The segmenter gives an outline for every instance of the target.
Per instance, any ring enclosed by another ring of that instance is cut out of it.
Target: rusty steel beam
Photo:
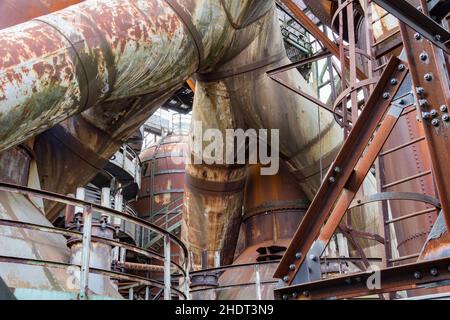
[[[433,287],[443,285],[447,285],[450,278],[450,257],[441,259],[403,265],[380,270],[378,275],[380,280],[377,286],[369,288],[368,284],[374,284],[371,277],[376,277],[372,271],[353,273],[355,274],[288,287],[280,288],[275,290],[275,294],[277,298],[286,300],[293,299],[346,299],[366,296],[398,291]]]
[[[397,18],[402,22],[419,33],[430,41],[436,46],[437,46],[448,53],[450,53],[449,45],[450,41],[450,32],[445,29],[425,13],[429,9],[422,7],[423,13],[405,0],[372,0],[378,5]]]
[[[326,234],[331,237],[330,230],[335,230],[340,220],[340,216],[347,210],[354,196],[373,162],[383,146],[388,136],[402,112],[402,108],[393,106],[383,122],[373,140],[370,140],[378,127],[407,74],[407,69],[398,58],[392,57],[354,127],[341,149],[336,159],[333,163],[311,205],[288,248],[276,272],[274,277],[283,278],[288,284],[292,283],[302,264],[309,249],[313,249],[316,259],[324,249],[328,241],[318,242],[316,248],[311,248],[323,225],[328,218],[331,224]],[[364,157],[359,161],[365,151]],[[370,143],[369,148],[365,148]]]
[[[449,153],[450,143],[449,137],[450,131],[449,111],[450,105],[450,91],[448,86],[446,70],[442,67],[445,63],[442,59],[440,50],[422,37],[404,23],[400,23],[400,29],[409,66],[415,66],[410,70],[415,95],[419,105],[419,109],[418,116],[422,123],[431,159],[434,178],[448,230],[450,227],[450,182],[449,175],[450,151]]]
[[[280,0],[289,9],[300,24],[327,48],[332,54],[338,58],[340,57],[340,50],[338,46],[324,33],[317,26],[292,0]],[[365,73],[361,69],[357,68],[357,75],[360,80],[364,80],[368,78]],[[350,63],[348,57],[345,57],[345,66],[349,69]]]

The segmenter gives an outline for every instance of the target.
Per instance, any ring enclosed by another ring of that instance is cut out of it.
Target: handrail
[[[80,268],[80,298],[85,300],[89,272],[99,273],[119,279],[125,279],[153,286],[156,282],[148,279],[110,271],[94,269],[89,266],[89,255],[91,239],[114,246],[123,247],[138,253],[161,260],[163,260],[165,269],[164,284],[158,283],[165,288],[165,298],[171,299],[171,290],[182,294],[179,296],[187,297],[180,290],[173,288],[170,280],[171,276],[171,264],[181,271],[184,281],[184,285],[187,293],[189,258],[186,246],[178,238],[167,231],[153,224],[139,218],[93,203],[71,197],[50,192],[8,183],[0,182],[0,191],[15,193],[36,197],[65,204],[70,206],[83,207],[84,226],[83,232],[71,231],[53,227],[38,225],[30,223],[6,220],[0,220],[0,225],[6,225],[12,227],[19,227],[76,237],[82,239],[83,247],[82,262]],[[92,213],[95,211],[105,216],[110,216],[121,219],[134,224],[143,228],[151,230],[162,235],[164,239],[165,254],[163,256],[149,250],[141,249],[135,246],[119,242],[114,240],[91,235],[92,221]],[[2,257],[6,262],[15,261],[19,263],[39,264],[55,266],[56,265],[63,265],[70,266],[69,264],[40,260],[25,259],[10,257]],[[182,250],[182,261],[181,265],[171,260],[170,255],[170,242],[176,244]]]

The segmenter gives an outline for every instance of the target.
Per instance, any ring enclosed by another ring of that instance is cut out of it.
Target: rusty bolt
[[[446,105],[442,105],[441,104],[440,109],[442,112],[446,112],[448,109]]]
[[[436,117],[437,115],[437,111],[434,109],[433,108],[430,112],[430,114],[432,117]]]
[[[438,271],[437,268],[434,268],[430,269],[430,274],[434,277],[436,277],[438,275]]]
[[[309,257],[309,259],[313,261],[317,261],[317,259],[316,255],[312,254],[310,254]]]
[[[422,276],[421,272],[418,271],[414,273],[414,278],[417,279],[421,279],[422,277]]]
[[[420,96],[423,96],[425,93],[425,91],[423,87],[418,87],[417,86],[416,91]]]
[[[428,59],[428,56],[426,52],[422,52],[419,57],[420,57],[420,60],[425,61]]]
[[[310,295],[309,291],[304,291],[303,294],[303,296],[307,297],[311,296]]]
[[[283,279],[284,282],[288,282],[289,278],[288,276],[284,276]]]
[[[400,64],[398,67],[399,72],[400,71],[404,71],[405,69],[405,65],[404,64]]]
[[[438,127],[439,125],[439,120],[437,119],[433,119],[431,123],[434,127]]]
[[[449,115],[448,114],[444,114],[443,116],[442,114],[442,119],[444,122],[448,122],[450,119]]]
[[[387,92],[386,92],[384,93],[383,94],[383,99],[387,100],[390,96],[391,95]]]
[[[295,266],[296,268],[295,264],[291,264],[289,267],[290,270],[295,270]]]
[[[394,78],[393,79],[392,78],[390,82],[391,84],[392,85],[396,85],[398,82],[398,80]]]
[[[288,298],[289,298],[287,294],[284,294],[282,297],[283,300],[288,300]]]
[[[426,73],[428,74],[425,74],[424,78],[427,82],[431,82],[433,79],[433,75],[430,73]]]
[[[417,41],[421,40],[422,37],[421,36],[419,33],[415,33],[414,36],[415,40],[417,40]]]
[[[426,108],[428,105],[428,101],[425,99],[419,99],[418,103],[420,108]]]
[[[331,177],[328,179],[330,183],[333,183],[337,180],[333,177]]]
[[[299,252],[298,251],[295,255],[296,259],[300,259],[302,256],[303,255]]]

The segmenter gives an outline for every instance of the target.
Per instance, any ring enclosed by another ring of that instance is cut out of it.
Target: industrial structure
[[[450,0],[4,0],[0,2],[0,299],[68,299],[193,300],[450,299],[450,55]],[[214,136],[198,141],[197,125],[224,138],[231,132],[246,134],[242,145],[227,146],[225,153],[206,153]],[[261,174],[271,163],[262,161],[262,149],[280,162],[274,174]],[[257,132],[258,156],[252,154],[252,134]]]

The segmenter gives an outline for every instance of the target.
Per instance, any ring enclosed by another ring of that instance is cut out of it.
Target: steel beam
[[[366,296],[398,291],[435,287],[449,284],[450,276],[450,257],[440,259],[420,262],[373,271],[360,272],[349,275],[288,287],[280,288],[275,290],[275,296],[279,299],[297,299],[301,300],[308,299],[346,299]]]
[[[293,15],[304,28],[313,35],[313,37],[322,43],[332,54],[338,58],[340,57],[340,50],[338,46],[323,32],[319,28],[292,0],[281,0],[282,3],[291,11]],[[364,80],[368,78],[365,73],[361,69],[357,68],[357,75],[360,80]],[[347,68],[350,66],[350,61],[346,56],[345,60],[345,64]]]
[[[342,147],[335,161],[330,167],[325,179],[310,206],[294,236],[275,273],[275,277],[284,279],[288,284],[292,283],[310,249],[314,251],[315,256],[324,250],[326,243],[317,243],[316,248],[311,247],[317,238],[324,223],[331,217],[337,219],[336,228],[340,220],[339,216],[347,210],[366,174],[378,154],[401,113],[401,110],[392,109],[371,142],[372,138],[407,74],[407,68],[394,56],[388,64],[385,70],[349,136]],[[334,207],[338,202],[339,206]],[[369,143],[369,148],[365,150]]]
[[[404,23],[400,23],[400,29],[409,66],[413,66],[410,72],[416,98],[419,106],[418,115],[423,125],[426,140],[429,150],[432,163],[432,169],[436,186],[446,222],[447,228],[450,230],[450,153],[450,121],[449,117],[450,99],[450,93],[444,61],[441,51],[419,35],[411,28]]]
[[[406,1],[404,0],[374,0],[372,1],[378,5],[423,36],[440,48],[450,54],[450,49],[448,46],[450,43],[450,33],[427,15],[423,13],[424,9],[426,12],[428,9],[422,7],[422,12],[417,9]]]

